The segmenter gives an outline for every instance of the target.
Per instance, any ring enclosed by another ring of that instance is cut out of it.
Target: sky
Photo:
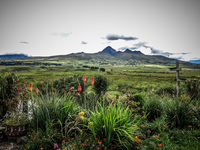
[[[123,51],[127,48],[133,50],[139,50],[145,54],[152,55],[161,55],[182,60],[200,59],[199,45],[200,41],[200,1],[198,0],[0,0],[0,54],[17,53],[23,53],[32,56],[42,56],[63,55],[80,52],[91,53],[95,53],[104,49],[105,47],[110,46],[117,50]]]

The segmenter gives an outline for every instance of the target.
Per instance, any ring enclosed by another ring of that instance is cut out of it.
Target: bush
[[[149,121],[153,121],[157,118],[158,118],[162,115],[163,111],[163,107],[160,101],[156,98],[150,98],[150,99],[145,101],[144,106],[145,113],[147,114],[147,118]]]
[[[191,100],[196,99],[198,96],[200,99],[200,88],[199,84],[200,84],[198,80],[194,79],[190,79],[189,81],[188,79],[185,85],[186,93],[190,96]]]
[[[177,88],[173,87],[169,86],[171,87],[162,87],[157,90],[156,93],[157,94],[161,96],[164,95],[172,96],[176,96],[176,89]]]
[[[9,101],[16,97],[16,89],[13,88],[15,88],[15,84],[17,83],[19,79],[17,75],[13,73],[11,74],[5,74],[4,76],[0,76],[0,118],[1,118],[5,115],[8,108]]]
[[[118,145],[119,146],[125,146],[126,148],[126,144],[134,143],[134,139],[132,135],[136,135],[136,129],[137,129],[135,120],[132,118],[132,114],[129,110],[129,108],[125,108],[118,104],[113,106],[111,103],[106,107],[102,104],[99,109],[94,112],[92,112],[90,121],[88,127],[91,130],[95,137],[100,137],[98,138],[103,139],[105,138],[112,143],[114,143]]]
[[[190,113],[191,107],[189,103],[185,101],[177,99],[171,100],[173,99],[169,99],[164,103],[165,107],[164,107],[166,115],[166,119],[168,123],[171,128],[182,128],[191,125],[192,118],[192,114]]]
[[[95,79],[94,86],[94,90],[96,93],[96,94],[100,96],[101,95],[105,94],[106,90],[107,92],[108,86],[108,80],[105,76],[99,75],[95,75],[94,78]]]

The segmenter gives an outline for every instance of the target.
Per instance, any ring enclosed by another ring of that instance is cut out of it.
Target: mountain
[[[113,56],[117,54],[117,51],[110,46],[107,46],[106,48],[101,51],[101,53],[107,53]]]
[[[123,52],[126,53],[139,54],[144,54],[140,51],[134,51],[127,49]]]
[[[198,60],[190,60],[189,62],[197,64],[200,64],[200,59]]]
[[[0,60],[9,59],[14,59],[21,58],[28,57],[28,55],[22,54],[3,54],[5,55],[0,55]]]
[[[108,64],[113,65],[121,63],[124,64],[128,65],[143,64],[157,64],[161,65],[174,66],[176,63],[177,59],[174,59],[159,55],[146,55],[144,54],[140,51],[133,51],[129,49],[127,49],[124,51],[118,51],[114,49],[110,46],[105,47],[103,50],[96,53],[87,53],[81,52],[77,53],[73,53],[65,55],[61,55],[46,57],[28,57],[27,55],[21,54],[12,54],[0,55],[0,60],[3,59],[19,58],[26,57],[22,59],[20,59],[20,61],[25,62],[30,62],[34,60],[34,65],[36,61],[37,61],[41,62],[45,60],[45,61],[56,62],[76,61],[77,60],[87,60],[87,62],[91,61],[92,62],[97,62],[101,64]],[[181,65],[189,67],[198,68],[200,68],[199,64],[190,63],[192,62],[179,61]],[[5,62],[0,62],[3,63]]]
[[[133,64],[137,62],[139,62],[145,64],[157,64],[168,65],[172,65],[176,64],[177,59],[174,59],[159,55],[146,55],[144,54],[140,51],[133,51],[129,49],[127,49],[124,51],[118,51],[114,49],[110,46],[108,46],[101,51],[97,53],[83,53],[85,52],[79,53],[75,53],[67,55],[62,56],[62,58],[66,58],[76,60],[89,60],[96,59],[104,61],[109,61],[116,62],[119,60],[128,61],[128,64]],[[180,64],[187,66],[194,66],[196,67],[193,63],[182,61],[180,61]]]

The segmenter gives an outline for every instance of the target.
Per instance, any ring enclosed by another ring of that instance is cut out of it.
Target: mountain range
[[[101,51],[97,53],[86,53],[82,52],[78,53],[73,53],[65,55],[59,55],[55,56],[45,57],[47,59],[62,60],[66,59],[75,60],[86,60],[97,59],[103,61],[111,60],[116,61],[121,60],[128,61],[131,63],[137,62],[147,64],[158,64],[169,65],[173,65],[175,64],[177,60],[163,56],[159,55],[146,55],[144,54],[140,51],[133,51],[129,49],[127,49],[124,51],[118,51],[114,49],[110,46],[108,46]],[[45,58],[43,57],[28,57],[27,55],[23,54],[8,54],[4,55],[0,55],[0,60],[3,59],[14,59],[23,58],[23,60],[28,59],[36,59]],[[180,65],[181,64],[189,66],[193,65],[194,62],[190,62],[180,61]]]
[[[22,54],[3,54],[5,55],[0,55],[0,60],[10,59],[14,59],[21,58],[28,57],[28,55]]]

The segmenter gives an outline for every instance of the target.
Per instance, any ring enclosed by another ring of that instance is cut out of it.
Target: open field
[[[113,92],[120,92],[118,87],[122,84],[125,89],[127,86],[129,93],[135,93],[140,92],[144,90],[149,87],[152,87],[156,89],[162,87],[177,85],[175,81],[176,76],[176,72],[172,71],[168,71],[171,66],[157,65],[152,65],[142,64],[137,66],[113,65],[115,66],[109,65],[94,65],[100,68],[105,68],[106,71],[104,72],[97,70],[91,70],[88,68],[84,68],[80,65],[68,66],[14,66],[0,66],[1,74],[8,73],[15,73],[19,76],[23,78],[27,82],[31,82],[35,83],[43,81],[47,81],[51,82],[60,78],[67,77],[65,76],[81,75],[85,74],[88,76],[94,76],[95,74],[99,74],[103,75],[107,77],[109,81],[109,87],[108,91]],[[200,79],[200,69],[184,68],[180,72],[180,77],[187,79],[193,78]],[[87,66],[92,66],[91,64]]]
[[[181,90],[182,94],[180,98],[176,98],[176,73],[168,69],[175,66],[155,65],[144,64],[130,65],[119,64],[111,65],[101,65],[98,63],[93,64],[85,61],[76,61],[65,63],[63,62],[61,66],[49,65],[28,65],[0,66],[1,84],[1,89],[2,96],[0,98],[2,104],[1,109],[1,116],[7,112],[4,108],[9,108],[11,114],[20,118],[27,112],[19,113],[22,109],[26,108],[27,100],[29,103],[28,110],[33,113],[29,114],[31,119],[23,119],[29,124],[27,137],[28,141],[20,145],[20,149],[29,149],[33,150],[38,149],[68,149],[81,150],[96,149],[100,150],[111,149],[139,149],[143,150],[160,149],[176,150],[181,149],[185,150],[190,149],[199,149],[200,145],[200,121],[199,82],[193,82],[188,89],[183,81],[181,84]],[[183,66],[180,72],[180,78],[200,80],[200,70]],[[0,125],[20,125],[11,115],[3,121],[1,121]],[[5,76],[12,73],[16,74],[11,78],[16,81],[15,75],[25,82],[12,82]],[[86,81],[83,79],[86,74]],[[92,84],[92,75],[94,79]],[[85,65],[80,63],[86,63]]]

